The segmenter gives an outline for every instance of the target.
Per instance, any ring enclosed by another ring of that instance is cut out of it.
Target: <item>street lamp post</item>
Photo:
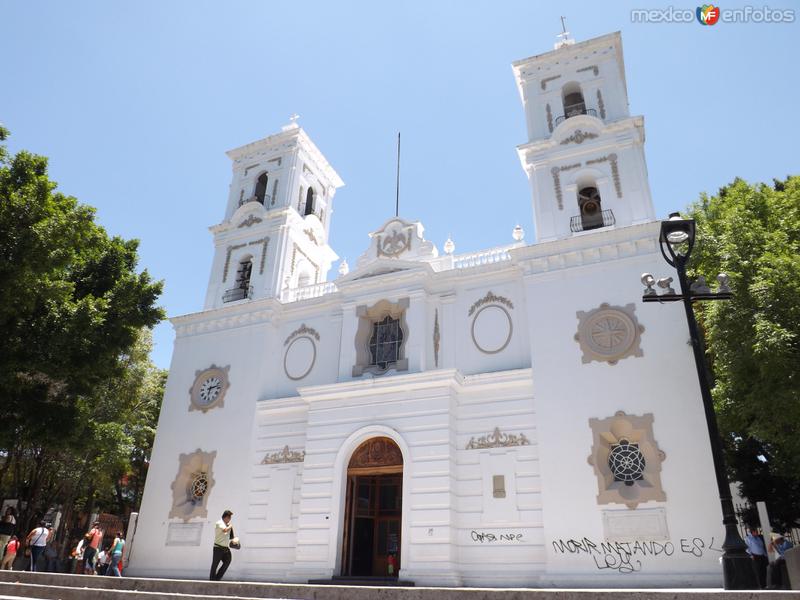
[[[672,277],[656,280],[650,273],[643,274],[641,280],[646,287],[642,300],[646,302],[665,302],[682,301],[685,310],[706,419],[725,530],[722,559],[724,584],[725,589],[758,589],[757,579],[745,543],[739,533],[728,481],[722,445],[712,399],[709,372],[705,360],[703,342],[699,332],[693,308],[694,301],[731,299],[732,295],[728,283],[728,278],[724,273],[717,276],[720,284],[717,292],[712,292],[702,277],[689,286],[685,269],[695,243],[695,221],[687,219],[682,219],[678,213],[672,213],[667,221],[662,221],[659,240],[661,251],[667,263],[676,269],[680,290],[680,295],[671,287]],[[654,283],[664,290],[660,295],[653,287]]]

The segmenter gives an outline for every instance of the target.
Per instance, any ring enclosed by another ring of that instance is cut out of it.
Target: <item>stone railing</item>
[[[511,260],[511,256],[509,250],[512,246],[500,247],[472,253],[457,255],[453,257],[453,268],[458,269],[467,268],[497,263]]]
[[[334,282],[325,282],[296,288],[285,289],[281,292],[280,301],[286,303],[316,298],[336,292],[337,288]]]

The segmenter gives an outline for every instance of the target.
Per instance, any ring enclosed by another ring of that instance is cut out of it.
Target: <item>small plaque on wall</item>
[[[169,523],[167,533],[166,546],[199,546],[201,542],[203,523]]]
[[[669,539],[666,517],[666,512],[664,508],[639,509],[634,511],[628,510],[624,511],[610,510],[603,510],[603,519],[605,538],[609,540],[620,541],[651,540],[657,541]]]

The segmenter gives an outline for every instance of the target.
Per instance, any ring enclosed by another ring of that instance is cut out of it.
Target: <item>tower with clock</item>
[[[216,519],[229,509],[242,547],[230,570],[230,578],[260,581],[329,581],[332,577],[387,578],[439,586],[716,587],[722,578],[715,549],[720,546],[721,519],[702,404],[681,307],[641,303],[640,273],[663,270],[644,154],[644,119],[629,113],[621,35],[614,33],[577,43],[564,36],[554,50],[512,63],[528,131],[517,151],[532,190],[534,243],[510,222],[508,240],[483,250],[458,255],[450,238],[439,248],[419,221],[394,216],[364,237],[365,249],[351,270],[341,263],[335,280],[327,277],[336,256],[329,244],[334,195],[342,181],[296,119],[273,135],[228,152],[234,171],[221,222],[212,227],[215,251],[203,311],[171,319],[177,336],[140,513],[131,544],[129,575],[206,578]],[[673,376],[668,386],[661,381],[666,364]]]

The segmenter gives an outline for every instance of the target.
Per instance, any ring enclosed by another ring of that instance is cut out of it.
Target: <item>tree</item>
[[[152,280],[146,270],[138,271],[138,241],[109,236],[95,221],[95,210],[56,190],[56,184],[47,177],[47,158],[23,151],[13,155],[0,143],[0,395],[0,459],[0,487],[10,478],[13,492],[27,501],[27,519],[31,519],[71,485],[82,461],[89,460],[93,445],[123,434],[125,419],[91,419],[103,390],[124,388],[143,328],[151,328],[163,318],[163,310],[155,305],[163,284]],[[110,462],[121,469],[123,462],[115,455]],[[8,131],[0,126],[0,142],[7,139]]]
[[[728,302],[698,303],[698,319],[705,332],[709,357],[716,377],[713,393],[721,429],[726,440],[726,451],[732,477],[742,482],[742,492],[750,501],[767,500],[777,526],[786,527],[800,520],[800,438],[797,434],[797,424],[800,420],[800,246],[800,177],[794,176],[770,186],[763,184],[751,185],[740,179],[720,189],[716,196],[704,195],[688,209],[689,215],[697,221],[697,244],[693,260],[695,274],[710,275],[725,271],[730,277],[734,298]]]

